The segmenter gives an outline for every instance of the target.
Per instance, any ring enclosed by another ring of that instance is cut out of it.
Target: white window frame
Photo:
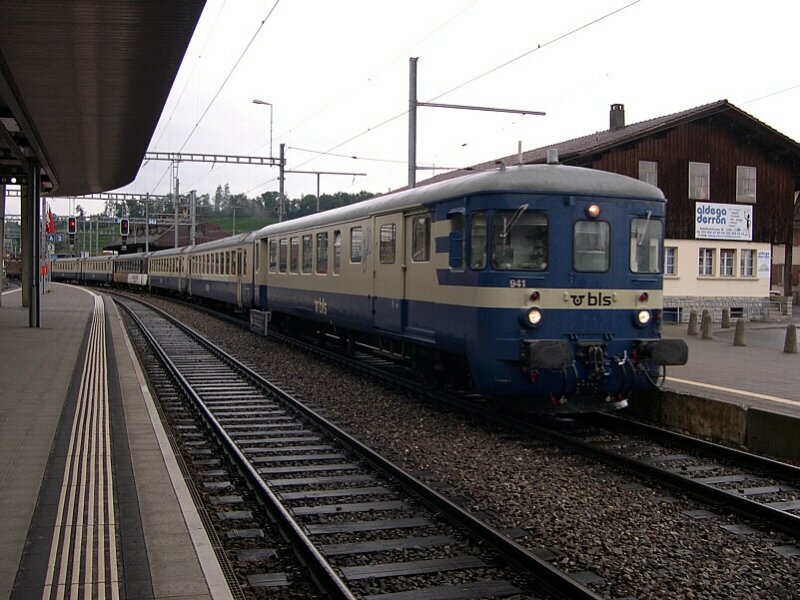
[[[669,247],[665,246],[664,251],[664,275],[673,277],[677,275],[677,271],[678,247]]]
[[[744,166],[737,166],[736,185],[736,202],[747,203],[756,203],[757,179],[757,172],[756,167]]]
[[[658,186],[658,163],[655,161],[651,161],[639,160],[639,179],[654,186]]]
[[[746,278],[754,278],[756,275],[756,251],[753,249],[740,249],[739,266],[739,276]]]
[[[716,248],[699,248],[698,253],[698,277],[713,277],[715,273],[715,262]]]
[[[731,278],[736,276],[736,250],[729,248],[720,248],[719,273],[720,277],[724,277]]]
[[[689,162],[689,199],[700,200],[710,200],[710,163]]]

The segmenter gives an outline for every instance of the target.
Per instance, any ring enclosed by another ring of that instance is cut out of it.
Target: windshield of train
[[[499,211],[494,214],[492,233],[492,267],[499,270],[530,270],[537,271],[546,269],[548,260],[548,232],[547,219],[545,215],[526,211],[527,204],[514,211]]]
[[[630,241],[630,267],[632,272],[639,273],[656,273],[660,272],[662,261],[661,257],[662,237],[662,222],[651,218],[649,213],[646,218],[635,218],[631,220]]]

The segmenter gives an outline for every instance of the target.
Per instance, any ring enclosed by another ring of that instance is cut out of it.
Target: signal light
[[[125,218],[124,218],[120,220],[120,235],[124,237],[128,236],[129,234],[129,219]]]
[[[75,217],[69,217],[68,220],[68,233],[74,235],[77,231],[77,222]]]

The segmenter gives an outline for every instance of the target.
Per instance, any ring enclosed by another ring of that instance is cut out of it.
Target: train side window
[[[635,218],[631,220],[630,241],[630,267],[632,272],[639,273],[656,273],[660,272],[662,261],[660,254],[660,250],[662,246],[662,221],[649,218]]]
[[[427,262],[430,258],[430,218],[426,215],[412,218],[412,251],[411,258],[413,262]]]
[[[327,274],[328,270],[328,232],[316,233],[316,240],[317,246],[316,251],[316,256],[317,260],[316,265],[316,272],[319,274]]]
[[[363,236],[362,229],[360,226],[351,228],[350,233],[350,263],[360,263],[362,259],[362,244]]]
[[[279,243],[280,244],[279,251],[279,263],[278,265],[280,273],[286,273],[288,264],[288,241],[286,238],[282,238]]]
[[[302,237],[302,272],[311,274],[312,268],[313,254],[312,235],[308,234]]]
[[[269,242],[269,250],[268,269],[270,273],[277,273],[278,257],[278,241],[272,238]]]
[[[291,273],[298,273],[299,260],[300,242],[299,238],[293,236],[290,241],[290,260],[289,269]]]
[[[472,214],[470,237],[470,268],[477,270],[481,270],[486,268],[487,260],[487,214],[482,212]]]
[[[492,265],[494,269],[540,271],[547,269],[548,253],[548,228],[547,218],[544,214],[524,211],[528,205],[524,205],[514,211],[497,211],[493,218],[492,243]]]
[[[340,231],[334,231],[334,240],[333,247],[334,245],[333,266],[333,272],[336,276],[340,273],[341,263],[341,252],[342,240]]]
[[[379,252],[379,259],[381,264],[394,264],[396,259],[396,225],[395,223],[381,225],[380,229]]]
[[[573,265],[576,271],[591,272],[606,272],[609,268],[610,244],[610,227],[607,222],[580,220],[575,222],[573,233]]]

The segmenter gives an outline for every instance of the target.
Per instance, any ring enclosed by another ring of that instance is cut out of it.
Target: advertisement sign
[[[695,239],[713,239],[747,241],[752,241],[752,205],[741,205],[697,202],[695,217]]]
[[[771,257],[771,251],[767,249],[765,250],[758,250],[757,255],[757,277],[770,279]]]

